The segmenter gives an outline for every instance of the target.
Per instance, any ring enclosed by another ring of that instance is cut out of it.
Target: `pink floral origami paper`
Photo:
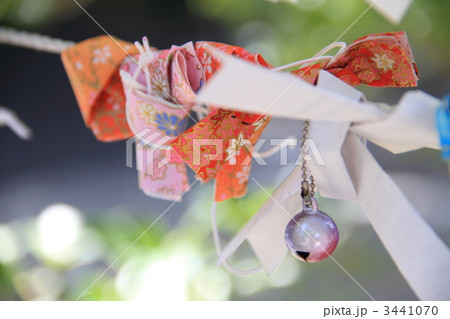
[[[180,200],[182,195],[188,188],[188,181],[186,167],[180,157],[166,145],[169,141],[186,130],[190,110],[195,103],[196,92],[201,86],[204,81],[204,74],[195,53],[192,43],[188,43],[180,47],[174,46],[170,49],[161,51],[149,47],[134,59],[128,57],[124,62],[121,69],[121,75],[126,95],[126,112],[129,125],[134,134],[142,137],[136,144],[136,152],[139,183],[141,189],[149,196],[170,200]]]
[[[251,145],[256,142],[269,121],[270,117],[255,114],[226,110],[219,108],[214,108],[210,114],[171,142],[171,146],[205,183],[215,177],[216,183],[215,200],[220,201],[245,195],[250,171],[251,161],[246,160],[251,156],[252,147],[248,148],[243,145],[249,140]],[[240,47],[214,42],[197,42],[196,47],[196,52],[205,71],[207,82],[220,66],[220,61],[208,51],[208,47],[212,47],[227,54],[236,56],[265,67],[271,67],[260,54],[252,54]],[[195,145],[201,140],[210,140],[218,143]],[[229,162],[231,158],[237,162]]]

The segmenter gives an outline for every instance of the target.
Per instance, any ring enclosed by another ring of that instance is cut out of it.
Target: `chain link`
[[[308,180],[308,173],[306,158],[307,153],[305,148],[307,139],[309,134],[310,121],[306,120],[303,125],[302,136],[300,142],[300,149],[302,160],[301,164],[302,176],[301,174],[302,179],[301,188],[302,190],[301,195],[307,206],[310,207],[312,204],[311,199],[315,194],[315,182],[314,178],[311,173]]]

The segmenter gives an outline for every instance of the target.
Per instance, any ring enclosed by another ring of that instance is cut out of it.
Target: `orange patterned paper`
[[[246,194],[248,181],[250,174],[252,153],[253,151],[253,145],[257,142],[265,128],[268,124],[270,119],[268,115],[251,124],[255,127],[255,131],[249,140],[250,142],[250,147],[242,147],[239,151],[236,157],[236,165],[232,165],[227,161],[218,172],[216,176],[215,195],[215,201],[223,201],[232,198],[242,197]]]
[[[63,51],[61,56],[81,111],[85,123],[93,132],[98,140],[106,142],[121,140],[133,136],[127,122],[125,111],[125,97],[119,73],[120,66],[127,53],[135,54],[136,50],[131,44],[120,40],[114,40],[108,36],[100,36],[79,43]]]

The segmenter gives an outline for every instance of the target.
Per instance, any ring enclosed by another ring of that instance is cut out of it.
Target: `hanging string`
[[[73,46],[76,42],[69,41],[53,38],[43,35],[24,31],[19,31],[11,28],[1,27],[0,25],[0,44],[7,44],[49,53],[60,54],[61,52],[69,47]]]
[[[218,257],[222,252],[219,233],[217,225],[216,213],[217,209],[217,202],[213,199],[211,209],[211,215],[212,231],[215,245]],[[223,263],[224,268],[228,270],[229,272],[234,274],[238,276],[249,276],[257,274],[263,272],[264,270],[263,266],[261,265],[251,269],[245,270],[238,269],[231,265],[225,260]]]

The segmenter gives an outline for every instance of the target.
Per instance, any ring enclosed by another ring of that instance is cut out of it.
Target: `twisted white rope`
[[[23,31],[19,31],[14,29],[0,26],[0,44],[5,44],[12,45],[45,52],[58,54],[69,47],[73,46],[76,42],[69,41],[53,38],[46,36],[40,34]]]

